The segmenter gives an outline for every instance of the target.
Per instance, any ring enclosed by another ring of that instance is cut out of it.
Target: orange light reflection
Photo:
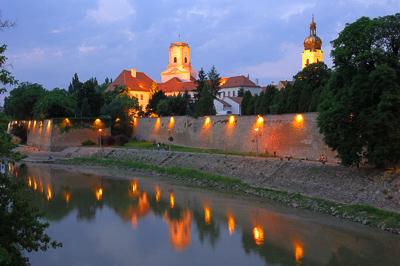
[[[255,226],[253,229],[253,237],[256,244],[257,245],[262,245],[264,242],[264,231],[262,227],[260,226]]]

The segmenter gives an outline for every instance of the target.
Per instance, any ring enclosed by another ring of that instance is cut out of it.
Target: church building
[[[316,34],[316,24],[314,20],[314,16],[313,15],[312,20],[312,21],[310,25],[310,34],[304,41],[304,50],[302,54],[302,70],[310,64],[316,63],[325,61],[324,60],[324,55],[322,49],[322,41]]]

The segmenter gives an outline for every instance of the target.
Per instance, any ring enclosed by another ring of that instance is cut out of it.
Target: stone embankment
[[[43,153],[24,150],[29,156],[27,160],[33,160],[51,156],[50,159],[60,159],[95,156],[121,160],[131,160],[159,166],[188,168],[225,176],[235,177],[255,187],[265,188],[297,193],[312,197],[317,197],[340,203],[357,204],[365,204],[392,211],[400,212],[400,176],[387,175],[383,172],[374,169],[356,168],[349,168],[337,165],[323,164],[314,162],[273,158],[261,158],[200,153],[189,153],[154,150],[142,150],[119,148],[68,148],[62,152],[56,153]]]

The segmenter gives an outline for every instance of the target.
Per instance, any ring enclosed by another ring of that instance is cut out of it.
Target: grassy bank
[[[194,185],[221,190],[239,192],[254,195],[288,205],[297,208],[307,209],[343,218],[395,233],[400,234],[400,214],[384,210],[369,206],[357,204],[342,204],[323,199],[305,196],[298,193],[291,193],[269,189],[253,187],[236,178],[213,174],[193,169],[174,167],[161,167],[156,165],[135,161],[108,159],[91,157],[89,158],[76,158],[62,162],[65,164],[86,165],[96,165],[108,167],[113,167],[153,171],[175,177],[175,178]]]
[[[189,147],[174,145],[170,144],[172,145],[163,144],[163,148],[173,151],[182,152],[202,153],[217,154],[237,155],[242,156],[256,156],[256,152],[235,152],[227,151],[216,149],[211,149],[201,148]],[[152,150],[157,148],[155,144],[151,142],[145,141],[131,141],[124,145],[123,147],[127,148],[142,149],[148,149]],[[269,155],[265,153],[260,153],[259,156],[262,157],[268,157]]]

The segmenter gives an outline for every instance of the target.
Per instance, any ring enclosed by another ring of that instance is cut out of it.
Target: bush
[[[111,136],[101,136],[101,141],[102,145],[106,146],[110,146],[114,145],[115,141],[113,137]]]
[[[94,146],[97,144],[91,140],[85,140],[87,141],[83,141],[81,145],[84,146]]]
[[[120,134],[122,135],[118,135],[114,137],[114,145],[118,146],[122,146],[129,142],[130,138],[128,136],[124,135]]]

